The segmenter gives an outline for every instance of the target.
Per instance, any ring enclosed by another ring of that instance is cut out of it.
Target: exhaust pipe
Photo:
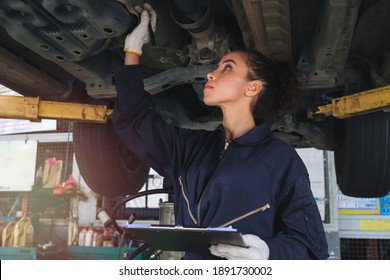
[[[208,64],[212,63],[224,55],[227,51],[228,43],[225,34],[218,34],[216,31],[214,20],[211,14],[210,3],[207,1],[207,6],[203,6],[196,0],[189,1],[179,0],[174,0],[174,5],[170,8],[171,16],[176,24],[189,32],[193,39],[191,44],[188,47],[189,51],[188,55],[195,64]]]

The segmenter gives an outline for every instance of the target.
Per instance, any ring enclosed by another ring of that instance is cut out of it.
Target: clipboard
[[[232,228],[198,228],[163,225],[151,225],[149,226],[133,224],[128,224],[127,227],[123,228],[124,232],[137,240],[145,242],[160,250],[173,251],[206,251],[212,245],[220,243],[229,244],[244,247],[246,247],[240,232]]]

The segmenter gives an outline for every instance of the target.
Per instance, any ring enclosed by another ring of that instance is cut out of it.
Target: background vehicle
[[[213,129],[221,119],[219,109],[206,107],[201,101],[203,84],[207,74],[227,51],[242,47],[253,48],[286,59],[307,73],[308,81],[304,106],[293,112],[287,112],[272,125],[274,133],[294,147],[311,147],[335,151],[337,179],[341,191],[346,195],[362,197],[386,196],[390,189],[390,113],[381,111],[343,120],[333,118],[311,119],[307,117],[307,109],[331,102],[332,98],[390,84],[390,22],[387,17],[390,11],[390,2],[386,0],[264,0],[255,1],[239,0],[190,1],[185,0],[150,1],[158,15],[155,43],[145,45],[141,63],[145,66],[145,88],[154,96],[156,107],[167,121],[182,127]],[[116,95],[113,79],[115,69],[124,62],[123,44],[125,36],[137,25],[137,17],[131,13],[130,7],[143,1],[107,0],[1,0],[0,8],[0,83],[26,96],[39,96],[43,99],[50,100],[104,104],[112,106]],[[149,167],[133,156],[116,137],[110,125],[79,123],[74,126],[74,141],[76,156],[84,179],[95,192],[111,196],[136,193],[147,178]]]

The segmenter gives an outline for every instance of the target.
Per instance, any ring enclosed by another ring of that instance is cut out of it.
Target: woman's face
[[[230,103],[235,103],[245,97],[245,93],[249,85],[248,75],[249,69],[246,64],[247,58],[247,54],[240,52],[233,52],[224,56],[219,63],[217,68],[206,76],[208,80],[204,88],[204,104],[211,106],[218,106],[222,107],[227,105]]]

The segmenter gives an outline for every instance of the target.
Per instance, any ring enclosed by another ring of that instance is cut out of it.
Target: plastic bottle
[[[85,237],[87,230],[88,229],[84,227],[79,233],[78,238],[78,245],[80,246],[84,246],[85,242]]]
[[[13,243],[14,231],[16,223],[16,221],[11,221],[7,223],[3,230],[2,235],[2,246],[5,247],[12,247]]]
[[[91,246],[92,246],[93,239],[93,235],[94,233],[93,228],[89,228],[87,232],[86,231],[85,240],[84,246],[90,247]]]
[[[97,228],[94,230],[93,237],[92,246],[95,247],[96,247],[96,239],[98,232],[99,228]]]
[[[16,223],[12,234],[13,234],[12,246],[15,247],[30,247],[34,246],[34,229],[30,217],[21,217]]]
[[[106,247],[114,247],[113,242],[113,232],[111,228],[105,228],[103,234],[103,246]]]
[[[114,230],[110,227],[108,227],[108,231],[109,239],[107,243],[107,246],[110,247],[115,247],[115,234]]]
[[[34,235],[34,230],[33,225],[30,218],[28,218],[29,222],[27,224],[25,228],[25,233],[24,246],[27,247],[33,247],[35,242]]]
[[[3,229],[4,229],[6,224],[4,223],[6,222],[0,221],[0,246],[2,246],[2,235]]]
[[[99,247],[102,246],[103,246],[103,242],[104,236],[103,237],[103,232],[100,228],[96,230],[97,233],[95,241],[95,246]]]
[[[21,241],[22,236],[23,232],[23,228],[25,221],[25,217],[22,217],[16,222],[13,233],[13,239],[12,246],[15,247],[20,247],[19,244]]]
[[[102,246],[105,247],[109,246],[108,245],[107,246],[109,238],[109,234],[107,229],[106,226],[103,230],[103,242]]]

